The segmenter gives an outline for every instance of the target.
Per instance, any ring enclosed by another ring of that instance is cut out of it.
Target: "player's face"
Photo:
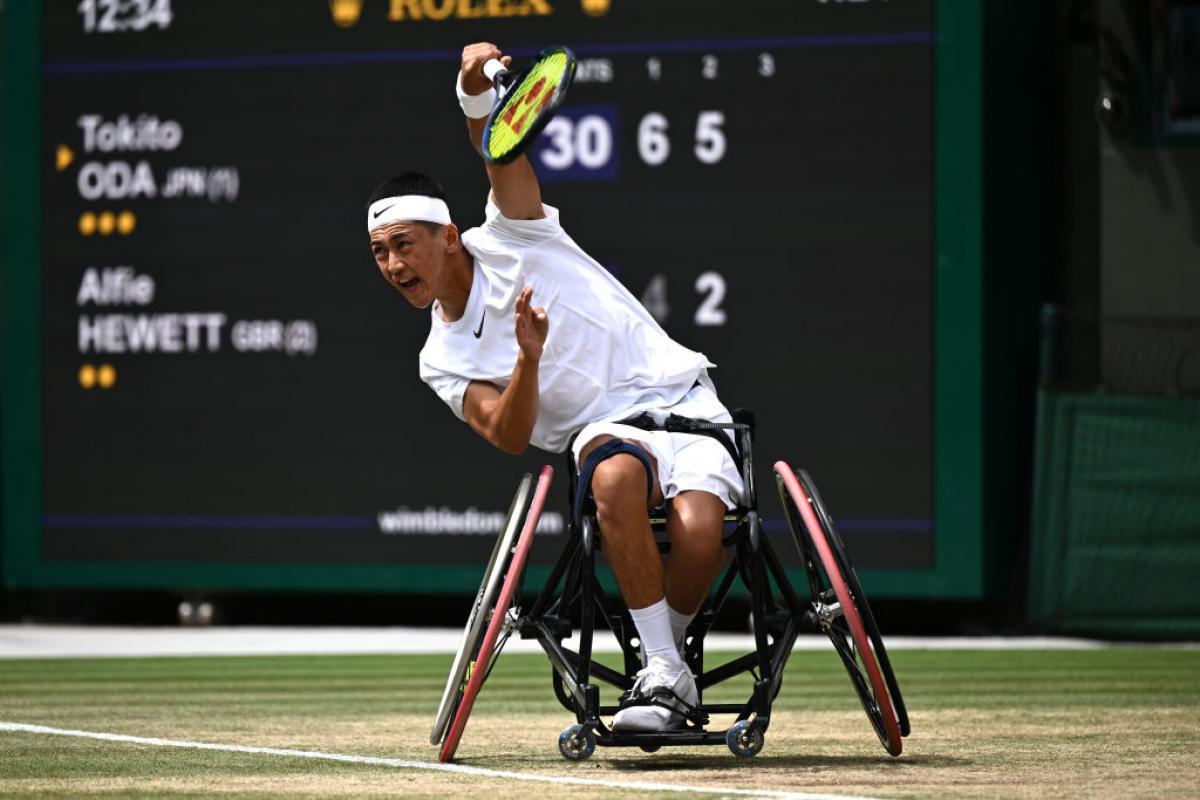
[[[370,245],[372,253],[383,277],[415,307],[426,308],[433,302],[445,276],[447,263],[445,239],[442,228],[434,229],[417,222],[400,221],[374,230],[370,233]]]

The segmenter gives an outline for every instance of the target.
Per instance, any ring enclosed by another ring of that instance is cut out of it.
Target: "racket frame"
[[[556,45],[545,48],[519,72],[513,73],[494,58],[484,65],[485,74],[492,78],[498,97],[488,118],[484,129],[481,150],[484,158],[488,163],[502,165],[515,161],[530,147],[564,102],[569,89],[573,83],[577,62],[574,52],[565,46]],[[493,157],[489,151],[492,128],[508,107],[512,88],[520,86],[526,76],[545,60],[560,53],[565,54],[567,62],[563,78],[555,88],[554,95],[546,105],[538,111],[536,116],[526,128],[519,143],[502,156]]]

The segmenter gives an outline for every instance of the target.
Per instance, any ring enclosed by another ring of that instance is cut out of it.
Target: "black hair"
[[[388,197],[414,194],[427,196],[446,201],[446,195],[442,186],[437,181],[422,173],[414,172],[407,172],[400,175],[386,179],[374,189],[367,202],[368,207],[378,200]]]

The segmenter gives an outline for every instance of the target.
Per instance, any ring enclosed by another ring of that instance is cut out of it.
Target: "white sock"
[[[697,613],[685,614],[677,611],[668,604],[668,610],[673,638],[677,646],[681,656],[683,655],[686,632],[689,625]]]
[[[673,638],[669,608],[665,597],[650,606],[639,609],[630,609],[630,613],[636,627],[647,658],[658,656],[677,666],[683,665]]]

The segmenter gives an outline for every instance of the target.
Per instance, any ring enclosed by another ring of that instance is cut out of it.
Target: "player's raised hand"
[[[463,49],[461,61],[462,85],[463,91],[471,95],[476,95],[485,92],[493,86],[492,81],[483,73],[483,65],[492,59],[498,59],[506,68],[510,65],[512,58],[503,54],[497,46],[488,42],[469,44]]]
[[[515,313],[515,332],[518,345],[526,358],[536,361],[540,360],[548,331],[548,317],[543,307],[532,307],[532,289],[526,286],[517,298]]]

